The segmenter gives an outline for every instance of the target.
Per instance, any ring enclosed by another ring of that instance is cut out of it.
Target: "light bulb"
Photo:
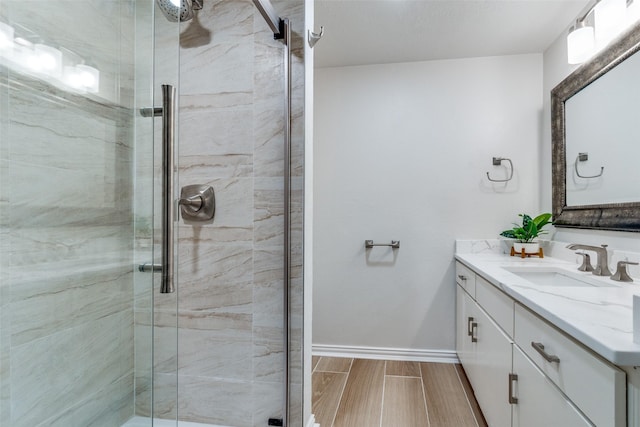
[[[567,44],[568,64],[581,64],[590,58],[593,54],[595,50],[594,30],[592,26],[588,26],[584,22],[577,24],[576,28],[567,35]]]
[[[52,77],[59,78],[62,74],[62,52],[59,50],[43,44],[36,44],[34,47],[34,54],[37,70]]]
[[[99,70],[93,67],[88,66],[83,64],[78,64],[76,68],[78,72],[78,77],[80,84],[87,92],[91,93],[95,93],[99,92]]]
[[[86,92],[86,90],[82,84],[80,72],[76,67],[77,66],[69,65],[64,67],[64,71],[63,78],[64,83],[72,89],[77,92],[82,93]]]

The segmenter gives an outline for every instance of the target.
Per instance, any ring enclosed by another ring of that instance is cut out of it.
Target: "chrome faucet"
[[[579,244],[570,244],[565,247],[574,250],[586,250],[596,252],[597,256],[596,265],[591,273],[598,276],[611,276],[611,272],[608,267],[608,262],[607,245],[601,245],[601,247]]]

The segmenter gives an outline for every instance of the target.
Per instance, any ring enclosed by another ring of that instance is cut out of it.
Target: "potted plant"
[[[543,213],[533,218],[526,214],[518,214],[522,219],[522,225],[514,223],[514,227],[500,233],[501,236],[517,240],[514,243],[514,248],[515,252],[521,253],[524,248],[524,253],[531,254],[539,252],[539,242],[533,242],[539,235],[548,233],[542,228],[548,224],[552,224],[551,219],[551,213]]]

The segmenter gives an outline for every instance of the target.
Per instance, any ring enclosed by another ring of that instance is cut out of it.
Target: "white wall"
[[[313,345],[356,346],[424,351],[454,349],[454,238],[494,238],[523,212],[536,214],[539,207],[539,155],[542,102],[542,55],[527,55],[321,69],[315,72],[314,193],[314,246]],[[515,166],[514,180],[507,185],[487,183],[485,172],[504,177],[505,168],[491,166],[492,156],[511,157]],[[364,249],[365,238],[381,242],[400,239],[402,247],[394,252],[386,248]]]
[[[544,93],[543,138],[541,148],[541,210],[546,211],[552,211],[551,158],[551,128],[550,95],[551,90],[578,67],[568,65],[566,58],[566,31],[551,45],[543,55],[544,69],[543,79]],[[606,231],[582,230],[558,228],[553,236],[555,240],[597,245],[602,244],[607,244],[613,249],[632,251],[640,251],[640,237],[637,233]]]

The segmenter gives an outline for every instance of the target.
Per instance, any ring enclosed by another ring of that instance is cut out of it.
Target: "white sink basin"
[[[618,287],[614,282],[608,283],[604,280],[596,278],[589,274],[581,273],[573,273],[562,269],[543,267],[503,267],[508,271],[518,276],[539,286],[566,287]]]

